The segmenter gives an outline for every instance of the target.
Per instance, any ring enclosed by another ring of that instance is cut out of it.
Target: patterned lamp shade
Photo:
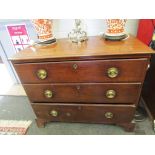
[[[124,30],[125,32],[125,25],[127,20],[125,19],[107,19],[106,21],[107,25],[107,29],[106,34],[111,35],[121,35],[125,33]]]
[[[53,21],[49,19],[33,19],[32,22],[37,33],[38,37],[38,38],[40,41],[44,41],[49,40],[54,38],[53,35],[52,29],[53,27]]]

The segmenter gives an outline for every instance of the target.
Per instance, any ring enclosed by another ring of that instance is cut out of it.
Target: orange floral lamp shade
[[[111,34],[115,35],[119,34],[123,34],[125,30],[125,25],[127,20],[125,19],[108,19],[106,20],[107,26],[107,30],[106,33],[108,34],[110,34],[113,35]]]
[[[37,31],[38,39],[41,41],[49,40],[54,38],[53,36],[52,27],[53,29],[52,25],[53,27],[53,21],[49,19],[33,19],[32,22],[34,26],[36,33]]]

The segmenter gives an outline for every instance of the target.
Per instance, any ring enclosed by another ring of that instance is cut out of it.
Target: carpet
[[[32,121],[28,120],[30,121],[26,121],[10,120],[0,120],[0,135],[25,135],[27,131],[29,126],[31,125]]]

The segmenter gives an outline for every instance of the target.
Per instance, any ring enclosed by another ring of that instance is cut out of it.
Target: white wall
[[[74,28],[74,20],[72,19],[54,19],[53,22],[53,28],[54,34],[56,37],[57,38],[65,38],[67,37],[69,32]],[[83,19],[82,22],[83,28],[86,32],[87,30],[88,36],[90,36],[98,35],[102,32],[105,32],[106,28],[106,24],[104,19]],[[130,33],[136,36],[138,23],[139,20],[137,19],[128,19],[126,25],[126,32],[129,33]],[[26,23],[28,27],[29,27],[33,26],[29,24],[32,23],[28,20],[10,19],[2,20],[1,18],[0,23],[0,25],[4,25],[10,23],[8,24],[22,23]],[[34,38],[35,37],[31,38],[34,39]]]
[[[74,20],[72,19],[56,19],[54,20],[53,21],[53,31],[56,38],[66,38],[68,34],[74,27]],[[101,32],[105,32],[106,28],[106,24],[104,19],[85,19],[83,20],[82,21],[82,26],[84,30],[88,33],[88,37],[89,36],[99,35]],[[138,21],[137,19],[128,19],[126,25],[126,29],[125,29],[127,33],[130,33],[136,36],[137,31]]]

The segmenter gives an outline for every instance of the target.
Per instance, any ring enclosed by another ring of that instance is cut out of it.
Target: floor
[[[148,118],[147,118],[142,122],[136,123],[136,127],[134,132],[126,132],[120,127],[113,125],[95,124],[91,124],[71,123],[51,123],[47,124],[45,128],[38,128],[36,125],[35,120],[35,116],[32,109],[30,105],[27,97],[23,97],[1,96],[0,101],[0,118],[3,119],[24,120],[32,120],[33,122],[30,127],[27,133],[27,135],[154,135],[155,133],[152,128],[151,124]]]

